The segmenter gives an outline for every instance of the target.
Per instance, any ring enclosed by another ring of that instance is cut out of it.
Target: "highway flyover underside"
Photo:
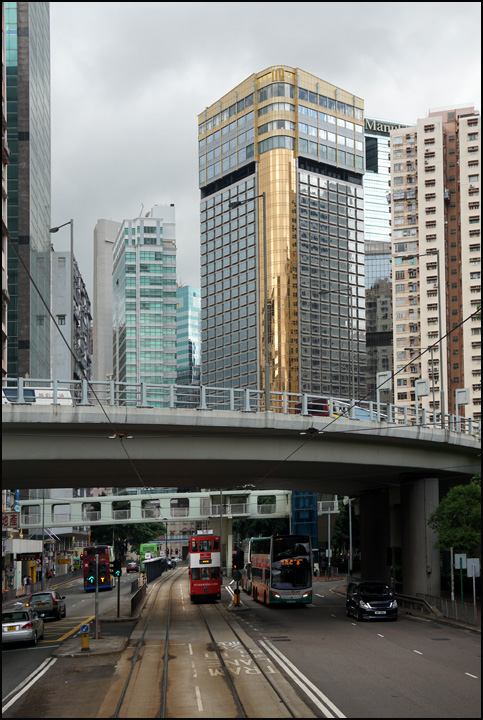
[[[3,420],[3,485],[14,488],[127,486],[227,487],[251,483],[258,489],[295,490],[350,494],[403,483],[407,480],[428,477],[467,479],[479,470],[479,444],[477,438],[431,427],[391,425],[375,422],[269,413],[148,408],[108,407],[105,414],[100,407],[4,405]]]

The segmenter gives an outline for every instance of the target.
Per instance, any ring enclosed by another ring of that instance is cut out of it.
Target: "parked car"
[[[61,596],[56,590],[48,590],[32,594],[25,606],[35,609],[40,616],[53,617],[57,620],[61,620],[61,617],[66,617],[66,609],[65,596]]]
[[[386,583],[378,581],[361,581],[348,584],[346,603],[346,616],[353,615],[360,621],[367,619],[388,619],[397,620],[398,612],[397,602],[393,592]]]
[[[132,561],[128,563],[127,562],[126,571],[127,573],[132,572],[139,572],[139,566],[137,562],[133,561]]]
[[[22,609],[2,612],[2,644],[17,642],[27,642],[35,646],[38,640],[44,636],[44,624],[43,620],[33,608],[22,607]]]

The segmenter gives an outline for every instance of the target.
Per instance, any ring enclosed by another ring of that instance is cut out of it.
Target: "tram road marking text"
[[[320,710],[325,717],[332,718],[336,717],[341,718],[347,717],[331,702],[327,696],[323,693],[307,678],[272,644],[268,638],[265,638],[259,641],[262,646],[273,658]]]
[[[2,714],[7,710],[24,694],[54,665],[57,660],[56,658],[48,658],[30,675],[16,688],[6,696],[5,701],[12,693],[16,693],[7,704],[2,706]]]

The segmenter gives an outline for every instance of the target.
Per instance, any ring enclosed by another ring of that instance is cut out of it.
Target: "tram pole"
[[[95,571],[96,575],[95,592],[95,638],[98,639],[100,638],[99,615],[99,554],[96,553],[95,558]]]

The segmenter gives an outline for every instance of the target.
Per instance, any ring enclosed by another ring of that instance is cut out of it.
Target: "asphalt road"
[[[315,583],[313,607],[263,607],[241,592],[241,599],[246,609],[232,613],[234,620],[267,653],[273,653],[274,662],[281,663],[317,717],[392,718],[437,718],[481,717],[480,680],[480,635],[467,630],[449,627],[432,621],[418,620],[401,615],[398,622],[359,622],[345,616],[344,597],[337,592],[337,584]],[[4,712],[4,717],[95,717],[103,690],[111,680],[119,655],[101,658],[59,658],[32,687]],[[31,648],[8,648],[3,651],[3,708],[8,695],[43,662],[49,662],[52,646],[62,639]],[[64,592],[68,597],[68,620],[86,618],[93,612],[93,598],[74,585]],[[328,700],[324,707],[333,707],[330,715],[321,709],[314,690],[311,699],[308,681]],[[101,594],[101,602],[116,604],[116,591]],[[224,589],[222,603],[228,606],[232,596]],[[120,634],[130,629],[118,623],[113,632]],[[122,578],[129,585],[134,575]],[[62,624],[49,621],[46,626],[58,625]]]
[[[379,621],[360,622],[345,616],[345,597],[325,583],[316,583],[312,608],[266,608],[242,593],[241,598],[250,610],[237,616],[243,628],[259,639],[266,638],[309,680],[326,695],[346,717],[368,718],[434,718],[481,717],[480,678],[480,635],[466,630],[448,627],[431,621],[410,618],[401,613],[397,622]]]

